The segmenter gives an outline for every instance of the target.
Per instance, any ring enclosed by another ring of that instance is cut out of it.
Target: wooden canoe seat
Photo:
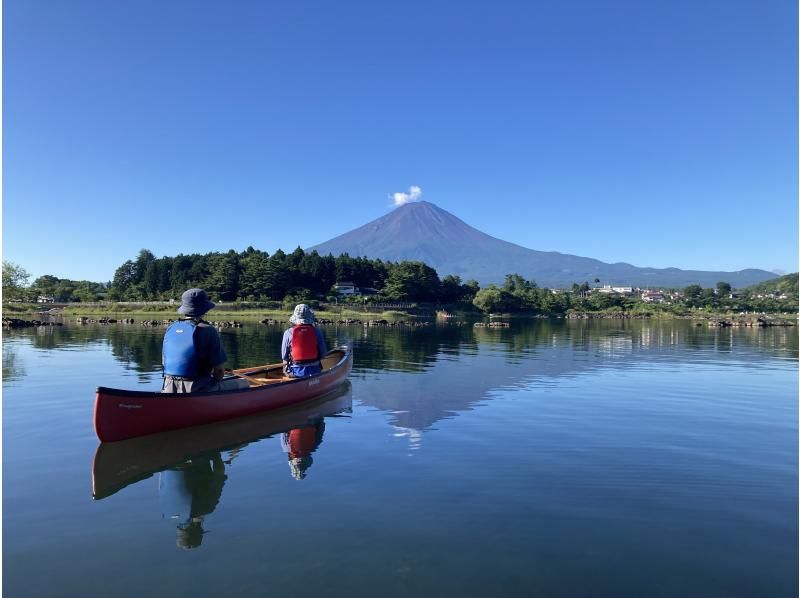
[[[246,380],[250,383],[251,387],[282,382],[295,379],[285,376],[281,363],[272,365],[254,368],[245,368],[233,370],[233,374]],[[323,371],[333,367],[342,359],[343,351],[339,349],[335,349],[321,359],[321,363]]]

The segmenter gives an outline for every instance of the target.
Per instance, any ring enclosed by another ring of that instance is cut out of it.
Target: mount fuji
[[[626,263],[607,263],[594,259],[555,252],[537,251],[493,237],[470,226],[451,213],[427,201],[418,201],[402,205],[386,215],[351,231],[309,248],[323,255],[348,253],[352,257],[365,257],[387,261],[421,261],[436,269],[440,277],[450,274],[458,275],[464,280],[475,279],[482,285],[502,282],[506,274],[517,273],[541,286],[566,287],[573,283],[592,282],[595,278],[627,286],[680,288],[694,283],[711,288],[721,281],[727,282],[737,289],[777,277],[774,273],[757,269],[746,269],[733,272],[683,270],[675,268],[660,269],[639,267]]]

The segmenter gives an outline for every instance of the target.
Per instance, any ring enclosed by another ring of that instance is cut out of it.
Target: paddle
[[[225,370],[226,375],[225,378],[239,378],[247,381],[249,384],[259,386],[268,384],[277,381],[274,379],[261,379],[252,377],[245,374],[241,373],[231,370]]]

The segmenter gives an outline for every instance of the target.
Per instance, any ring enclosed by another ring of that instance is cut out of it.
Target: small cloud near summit
[[[391,194],[391,197],[395,206],[400,206],[410,202],[418,201],[422,195],[422,191],[421,187],[414,185],[409,187],[408,192],[398,192]]]

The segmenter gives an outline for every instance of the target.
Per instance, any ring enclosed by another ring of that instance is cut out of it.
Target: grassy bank
[[[546,314],[535,312],[518,312],[498,314],[504,318],[524,319],[532,318],[603,319],[640,319],[663,320],[683,319],[702,320],[725,318],[741,319],[765,317],[783,320],[797,325],[797,314],[785,313],[768,314],[732,312],[724,310],[697,309],[655,306],[638,306],[630,310],[623,310],[618,307],[595,311],[571,310],[564,314]],[[110,303],[101,305],[69,304],[63,307],[49,308],[50,313],[59,314],[72,319],[77,316],[149,319],[160,319],[177,318],[177,304],[123,304]],[[332,320],[351,319],[363,320],[382,319],[389,321],[410,320],[430,320],[433,316],[432,312],[419,314],[402,311],[383,311],[377,308],[372,311],[361,309],[348,309],[346,305],[337,306],[327,305],[323,308],[313,310],[318,317]],[[293,309],[237,304],[219,304],[205,317],[213,321],[228,320],[259,320],[268,318],[287,322]],[[48,306],[39,304],[3,304],[3,315],[7,317],[36,318],[48,310]],[[458,319],[489,318],[488,314],[476,312],[459,312]]]
[[[55,311],[66,318],[103,316],[118,318],[159,319],[174,319],[178,317],[176,305],[129,305],[109,304],[105,306],[82,306],[78,304],[65,307]],[[243,308],[239,306],[229,309],[223,304],[217,306],[204,317],[208,320],[216,321],[223,320],[259,320],[268,318],[288,322],[292,309]],[[388,321],[423,319],[431,319],[400,311],[385,311],[379,310],[371,311],[353,310],[342,307],[337,309],[321,309],[314,312],[317,317],[333,320],[348,319],[384,319]],[[14,306],[13,311],[4,306],[4,314],[18,316],[33,316],[40,315],[42,306]]]

